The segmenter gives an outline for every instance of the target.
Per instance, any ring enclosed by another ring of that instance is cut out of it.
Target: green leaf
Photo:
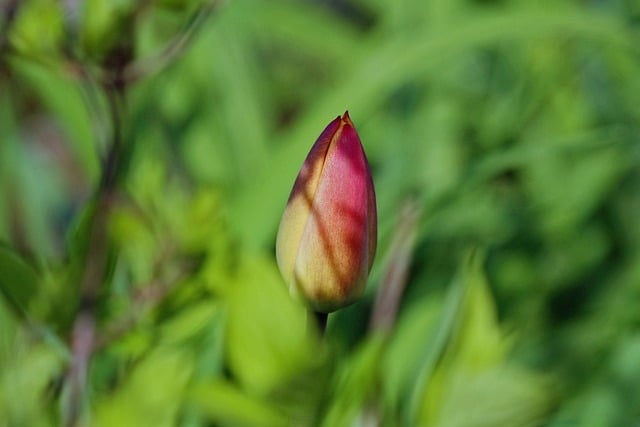
[[[376,387],[379,382],[380,370],[380,361],[385,342],[385,338],[381,335],[374,335],[355,350],[353,354],[341,361],[336,374],[336,383],[333,388],[331,398],[331,404],[328,409],[321,425],[328,427],[332,426],[353,425],[364,409],[369,400],[373,401],[377,398]]]
[[[54,0],[30,0],[24,2],[18,8],[18,14],[9,34],[9,38],[14,48],[21,53],[39,60],[59,56],[64,34],[64,26],[62,8],[60,3]]]
[[[288,425],[285,417],[265,402],[244,393],[233,385],[223,380],[216,380],[194,386],[189,393],[189,399],[190,403],[217,425],[236,427],[259,427],[284,426]]]
[[[3,246],[0,246],[0,291],[13,307],[23,316],[28,310],[30,301],[37,295],[40,279],[35,269],[22,259],[13,251]]]
[[[413,397],[415,422],[419,425],[445,427],[513,427],[534,425],[544,419],[550,409],[551,395],[546,378],[508,360],[508,351],[511,344],[501,329],[497,319],[495,305],[482,270],[483,256],[476,251],[469,254],[463,262],[457,280],[457,286],[464,290],[462,299],[458,301],[454,322],[447,323],[450,327],[444,348],[436,364],[425,364],[417,381]]]
[[[404,413],[408,412],[409,397],[416,382],[416,374],[422,370],[434,369],[428,367],[427,361],[437,360],[438,355],[443,351],[442,344],[438,334],[443,335],[441,322],[445,308],[453,310],[451,296],[448,304],[443,303],[443,298],[438,297],[424,298],[416,301],[401,311],[394,334],[390,339],[381,362],[382,366],[383,393],[387,401],[396,413]]]
[[[239,274],[234,282],[228,283],[229,289],[227,323],[227,354],[230,368],[234,375],[246,389],[259,394],[265,394],[304,371],[317,367],[324,362],[325,355],[318,344],[313,324],[304,307],[293,300],[287,291],[273,260],[260,257],[256,257],[243,262],[239,268]]]
[[[193,357],[186,351],[169,347],[161,347],[154,350],[133,368],[124,382],[110,395],[100,400],[96,405],[93,420],[94,425],[101,427],[119,426],[160,427],[164,426],[169,427],[175,425],[182,403],[184,391],[191,374]]]
[[[101,61],[120,43],[132,43],[130,36],[130,26],[137,3],[131,0],[90,0],[82,4],[83,14],[80,29],[80,39],[82,48],[88,57]]]
[[[20,334],[14,343],[12,354],[0,367],[0,411],[3,415],[3,421],[8,421],[8,425],[50,425],[43,422],[43,417],[46,413],[47,402],[46,397],[47,388],[55,378],[61,372],[63,360],[55,350],[46,345],[40,344],[30,345],[26,344],[25,336]]]
[[[78,186],[82,184],[89,186],[97,182],[100,168],[96,140],[92,126],[91,107],[103,107],[100,103],[96,102],[97,105],[87,105],[85,96],[91,99],[90,94],[82,92],[81,88],[75,80],[71,79],[62,67],[44,67],[39,64],[13,57],[10,62],[20,81],[36,93],[39,100],[54,118],[68,137],[66,141],[73,153],[78,166],[87,182],[77,182]]]

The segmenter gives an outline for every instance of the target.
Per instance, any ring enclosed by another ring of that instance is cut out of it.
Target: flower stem
[[[313,314],[313,318],[314,316],[319,331],[322,337],[323,336],[324,336],[326,329],[328,317],[328,313],[318,312],[314,311]]]

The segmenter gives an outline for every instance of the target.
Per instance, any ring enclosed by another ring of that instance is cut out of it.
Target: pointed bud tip
[[[336,310],[353,302],[362,296],[374,258],[377,240],[377,214],[373,182],[361,142],[347,110],[332,121],[321,134],[313,145],[295,182],[279,227],[276,243],[276,254],[278,265],[291,292],[316,311],[328,312]]]
[[[342,121],[352,126],[353,126],[353,123],[350,118],[348,110],[347,109],[341,118]]]

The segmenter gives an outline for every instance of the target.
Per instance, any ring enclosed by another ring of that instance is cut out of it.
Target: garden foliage
[[[0,12],[0,426],[345,426],[358,425],[455,427],[572,426],[631,426],[640,421],[640,5],[637,1],[415,0],[258,1],[134,0],[4,0]],[[378,204],[378,246],[364,298],[332,315],[322,337],[303,304],[291,297],[276,265],[274,250],[277,228],[292,185],[307,152],[325,125],[348,108],[371,166]]]

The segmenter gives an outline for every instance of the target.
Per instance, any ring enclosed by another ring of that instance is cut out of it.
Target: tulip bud
[[[351,303],[363,294],[367,278],[374,259],[377,241],[377,220],[375,196],[372,178],[363,148],[347,111],[346,113],[332,121],[321,134],[311,149],[294,184],[279,227],[276,245],[276,255],[279,268],[288,284],[291,293],[300,297],[315,311],[328,313]]]

